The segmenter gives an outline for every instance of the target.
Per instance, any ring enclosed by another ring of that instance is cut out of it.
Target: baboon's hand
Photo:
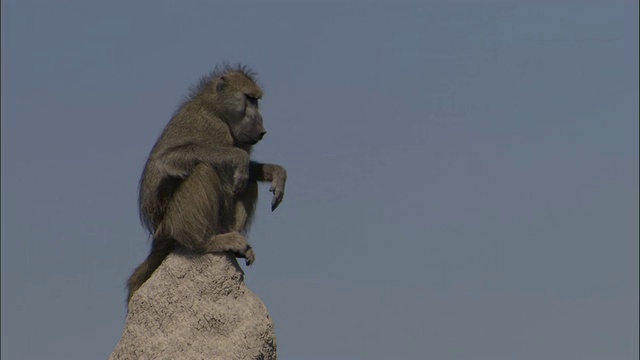
[[[277,171],[274,172],[273,177],[269,191],[273,192],[273,196],[271,204],[272,212],[276,209],[283,199],[286,180],[286,172],[283,167],[279,167]]]

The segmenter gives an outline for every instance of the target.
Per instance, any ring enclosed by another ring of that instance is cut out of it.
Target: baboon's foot
[[[246,258],[246,265],[251,265],[255,260],[255,255],[253,250],[243,235],[236,231],[217,235],[212,238],[208,249],[209,252],[230,252],[239,258]]]
[[[247,267],[248,266],[250,266],[254,263],[255,259],[255,256],[254,251],[250,245],[249,246],[249,247],[245,254],[244,258],[245,258]]]

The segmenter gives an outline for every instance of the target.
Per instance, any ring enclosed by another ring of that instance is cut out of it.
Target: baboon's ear
[[[227,80],[223,75],[219,80],[216,86],[216,91],[221,91],[225,88],[227,81]]]

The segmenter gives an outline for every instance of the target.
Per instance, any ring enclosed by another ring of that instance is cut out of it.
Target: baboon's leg
[[[156,237],[162,237],[166,236],[176,240],[179,244],[190,250],[202,252],[232,252],[239,257],[248,257],[246,252],[250,249],[245,238],[237,231],[229,231],[226,225],[228,221],[222,217],[233,216],[223,211],[231,206],[231,195],[224,192],[220,178],[211,165],[202,163],[197,165],[174,193],[172,198],[168,205],[163,219],[156,232]]]
[[[238,195],[235,204],[234,221],[231,226],[231,230],[241,232],[242,234],[246,234],[251,224],[252,218],[256,207],[258,192],[258,185],[256,181],[249,181],[244,192]]]
[[[234,211],[230,220],[232,220],[228,228],[233,231],[227,234],[216,235],[216,240],[210,242],[210,246],[238,246],[230,236],[225,238],[224,240],[218,239],[222,236],[232,235],[245,235],[247,230],[251,224],[252,217],[255,210],[258,197],[258,183],[254,181],[249,181],[244,191],[238,195],[233,206]],[[229,251],[233,251],[237,257],[242,257],[246,259],[247,265],[251,265],[255,260],[255,253],[244,237],[242,237],[247,246],[246,251],[242,252],[232,249]]]

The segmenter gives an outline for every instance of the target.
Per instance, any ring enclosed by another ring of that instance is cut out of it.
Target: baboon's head
[[[215,109],[217,115],[228,125],[235,140],[241,144],[248,145],[252,145],[261,140],[266,133],[263,123],[263,119],[258,104],[263,94],[262,90],[255,80],[255,74],[246,68],[240,66],[235,68],[227,67],[214,73],[211,83],[212,89],[214,93]]]

